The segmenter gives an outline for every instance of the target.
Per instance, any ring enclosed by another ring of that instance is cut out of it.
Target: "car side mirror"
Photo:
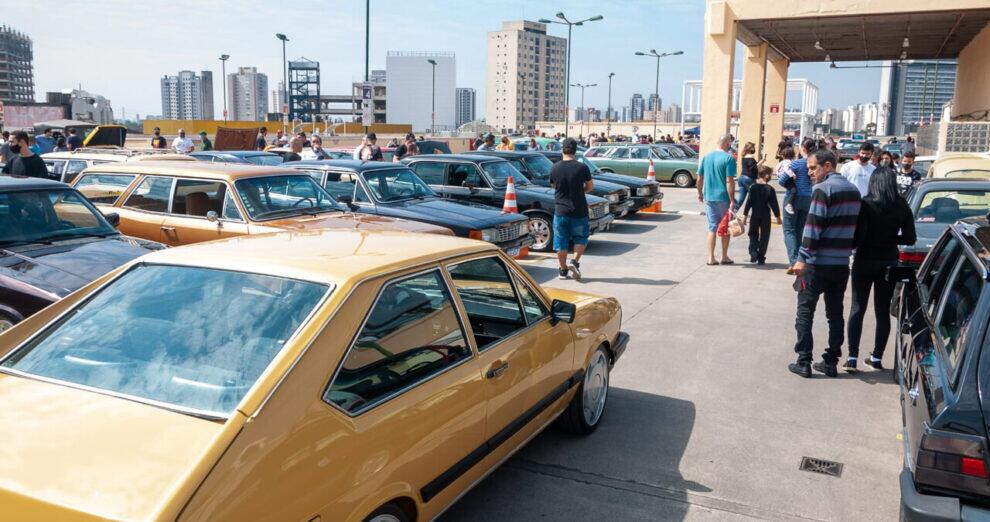
[[[104,216],[108,223],[112,225],[114,228],[118,228],[120,223],[120,218],[119,214],[114,212],[115,213],[109,213]]]
[[[888,282],[896,283],[898,282],[902,283],[913,284],[917,282],[915,269],[907,266],[896,266],[892,267],[889,267],[887,271],[887,278]]]
[[[574,321],[576,314],[576,305],[563,301],[555,299],[552,303],[551,310],[551,318],[552,322],[562,321],[569,324]]]
[[[467,181],[463,181],[461,186],[468,189],[470,193],[474,194],[478,191],[478,187]]]
[[[353,196],[349,195],[341,195],[336,198],[339,203],[345,204],[348,208],[355,211],[358,207],[354,204],[353,200]]]
[[[207,211],[206,218],[210,223],[216,223],[218,227],[222,227],[222,223],[217,212],[213,210]]]

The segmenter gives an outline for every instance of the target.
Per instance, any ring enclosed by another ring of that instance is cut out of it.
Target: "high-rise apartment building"
[[[643,121],[645,114],[645,101],[642,94],[634,93],[630,101],[629,121]]]
[[[621,116],[620,121],[625,122],[631,121],[630,114],[630,107],[628,106],[622,106],[621,111]]]
[[[32,41],[27,35],[18,32],[7,26],[0,26],[0,101],[34,101],[33,62],[33,52]]]
[[[956,62],[952,60],[913,60],[897,64],[887,61],[881,75],[880,102],[882,117],[878,125],[878,135],[899,135],[915,131],[920,124],[940,120],[942,106],[953,98],[956,79]]]
[[[283,106],[286,105],[285,90],[285,83],[281,80],[277,82],[276,88],[272,90],[272,112],[275,113],[281,114],[283,110]]]
[[[456,88],[455,95],[455,125],[459,127],[464,124],[476,120],[476,91],[472,88]]]
[[[546,24],[520,20],[503,22],[501,30],[489,32],[487,40],[486,107],[487,122],[497,130],[504,131],[533,128],[535,121],[559,121],[565,118],[565,85],[566,39],[548,35],[546,31]]]
[[[386,70],[388,87],[386,91],[387,123],[410,124],[415,131],[421,131],[429,129],[444,130],[452,130],[455,125],[456,58],[453,52],[419,52],[389,51],[386,56]],[[435,109],[435,124],[432,118]],[[436,62],[435,67],[429,60]]]
[[[185,70],[174,76],[165,75],[161,80],[162,117],[166,119],[214,119],[213,105],[212,72],[203,70],[199,76],[192,71]]]
[[[646,111],[652,111],[659,110],[662,105],[662,101],[657,94],[650,94],[647,99],[646,104]]]
[[[230,109],[229,118],[236,121],[265,121],[268,111],[268,78],[264,73],[258,73],[256,67],[239,67],[237,73],[229,73],[227,79],[227,98]]]

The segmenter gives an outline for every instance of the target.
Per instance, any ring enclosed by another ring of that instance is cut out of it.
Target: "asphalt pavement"
[[[555,257],[535,253],[521,263],[540,283],[617,297],[623,306],[623,329],[631,335],[630,346],[613,371],[607,409],[600,428],[588,438],[569,436],[551,427],[528,444],[444,514],[443,521],[706,520],[896,520],[899,496],[897,477],[901,467],[900,414],[897,391],[889,370],[804,379],[786,371],[793,359],[795,295],[787,268],[780,226],[773,227],[767,266],[749,265],[746,235],[733,241],[730,250],[735,266],[706,266],[704,218],[694,190],[665,186],[664,214],[647,214],[617,221],[612,231],[593,236],[582,264],[583,281],[557,281]],[[842,476],[834,477],[798,469],[803,456],[843,463]],[[820,355],[827,332],[822,304],[815,319],[816,359]],[[872,348],[873,320],[868,316],[861,345],[866,354]],[[890,368],[894,350],[889,346],[883,364]]]

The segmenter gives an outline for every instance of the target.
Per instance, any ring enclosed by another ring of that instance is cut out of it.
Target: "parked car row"
[[[596,145],[583,154],[604,172],[614,173],[646,178],[652,161],[657,181],[669,181],[682,188],[693,186],[698,179],[698,155],[688,146],[674,143],[634,144],[621,142]]]

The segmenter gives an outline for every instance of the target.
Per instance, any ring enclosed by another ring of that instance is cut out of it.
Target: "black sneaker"
[[[811,366],[806,363],[790,363],[788,366],[789,371],[790,371],[805,378],[811,378]]]
[[[569,278],[569,273],[568,269],[559,269],[559,272],[558,279],[563,280],[565,280]]]
[[[757,264],[760,265],[765,265],[766,263],[766,259],[764,258],[760,258],[757,260]]]
[[[837,377],[837,368],[835,364],[830,364],[823,361],[812,364],[812,368],[816,371],[824,374],[829,377]]]
[[[848,373],[853,373],[857,371],[857,360],[854,358],[850,358],[842,365],[842,369]]]
[[[580,263],[575,260],[571,260],[569,266],[570,271],[574,272],[574,279],[580,281],[582,276],[580,269]]]
[[[872,356],[865,359],[864,362],[866,365],[870,366],[876,370],[885,370],[882,364],[882,360],[876,359],[875,360]]]

